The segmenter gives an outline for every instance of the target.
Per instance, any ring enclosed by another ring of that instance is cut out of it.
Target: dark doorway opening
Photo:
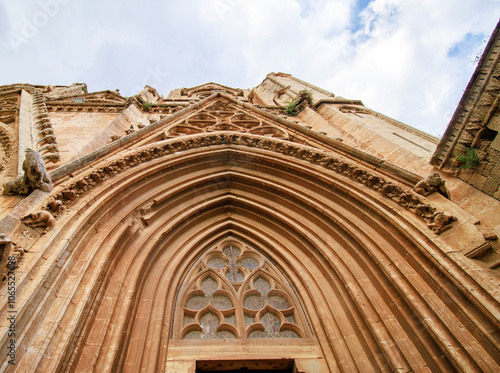
[[[272,373],[294,373],[294,363],[293,359],[276,359],[274,360],[235,360],[213,361],[198,361],[196,365],[196,373],[263,373],[267,372]]]

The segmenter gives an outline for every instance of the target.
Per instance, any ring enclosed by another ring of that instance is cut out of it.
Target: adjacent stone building
[[[497,199],[500,199],[500,137],[496,135],[500,129],[500,112],[498,111],[500,95],[500,65],[499,61],[500,53],[500,23],[494,31],[484,52],[447,129],[431,159],[431,163],[447,173],[451,173]]]
[[[0,298],[1,371],[36,372],[232,372],[244,369],[248,372],[492,372],[500,370],[500,312],[498,235],[500,231],[500,204],[495,191],[476,189],[470,178],[446,172],[451,156],[437,157],[449,135],[440,140],[367,108],[361,101],[342,98],[287,74],[271,73],[254,89],[235,89],[214,83],[174,90],[165,98],[150,86],[130,99],[115,91],[89,92],[86,85],[57,86],[13,85],[0,87],[1,174],[4,195],[0,199],[1,266],[4,276]],[[486,141],[496,129],[487,125],[477,141]]]

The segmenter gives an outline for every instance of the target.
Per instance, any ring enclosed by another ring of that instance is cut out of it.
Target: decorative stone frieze
[[[399,186],[330,153],[316,149],[276,139],[227,131],[171,139],[159,142],[148,148],[143,148],[132,153],[119,160],[111,162],[71,182],[62,190],[53,195],[51,200],[44,208],[51,211],[55,216],[62,210],[61,206],[68,207],[82,195],[103,181],[125,170],[150,160],[181,151],[203,147],[228,144],[244,146],[273,151],[307,161],[324,167],[377,191],[382,195],[392,200],[430,224],[429,228],[437,235],[451,227],[456,218],[444,212],[438,211],[411,191]],[[62,203],[54,205],[53,199]]]
[[[1,122],[7,125],[13,125],[19,112],[19,91],[14,92],[10,92],[2,94],[0,90],[0,122]]]
[[[120,113],[126,108],[122,105],[112,106],[107,106],[99,104],[76,105],[74,104],[63,104],[49,103],[47,106],[47,110],[50,112],[76,112],[99,113]]]

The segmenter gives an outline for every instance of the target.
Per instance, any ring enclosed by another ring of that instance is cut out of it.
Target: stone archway
[[[25,351],[21,364],[51,371],[138,371],[163,371],[169,363],[212,359],[233,358],[236,350],[240,359],[249,359],[257,349],[268,359],[285,358],[323,361],[329,370],[389,371],[427,367],[434,370],[478,370],[494,365],[498,355],[493,335],[486,333],[494,322],[480,303],[471,304],[464,289],[471,284],[456,284],[449,273],[458,271],[432,240],[433,234],[421,219],[389,198],[348,176],[303,159],[263,148],[253,148],[237,144],[216,144],[184,149],[140,163],[108,178],[76,200],[58,217],[58,226],[39,242],[40,252],[45,250],[54,266],[48,288],[39,303],[48,316],[38,319],[36,333],[25,336],[26,340],[48,340],[45,351]],[[213,343],[201,342],[188,348],[174,338],[172,323],[177,294],[187,273],[207,248],[228,236],[234,236],[257,247],[286,275],[302,304],[312,332],[311,337],[283,345],[272,341],[236,345],[224,340]],[[63,255],[66,261],[59,269],[56,264]],[[469,344],[475,340],[481,341],[481,347]]]

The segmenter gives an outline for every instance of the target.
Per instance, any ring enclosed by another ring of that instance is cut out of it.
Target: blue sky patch
[[[465,55],[469,55],[474,52],[475,48],[480,44],[489,37],[482,34],[477,34],[467,33],[462,40],[451,47],[448,52],[448,57],[455,57]]]
[[[352,25],[351,29],[354,33],[355,32],[361,29],[363,26],[361,23],[361,19],[360,14],[362,11],[366,9],[366,8],[372,0],[359,0],[356,2],[356,6],[352,13]]]

